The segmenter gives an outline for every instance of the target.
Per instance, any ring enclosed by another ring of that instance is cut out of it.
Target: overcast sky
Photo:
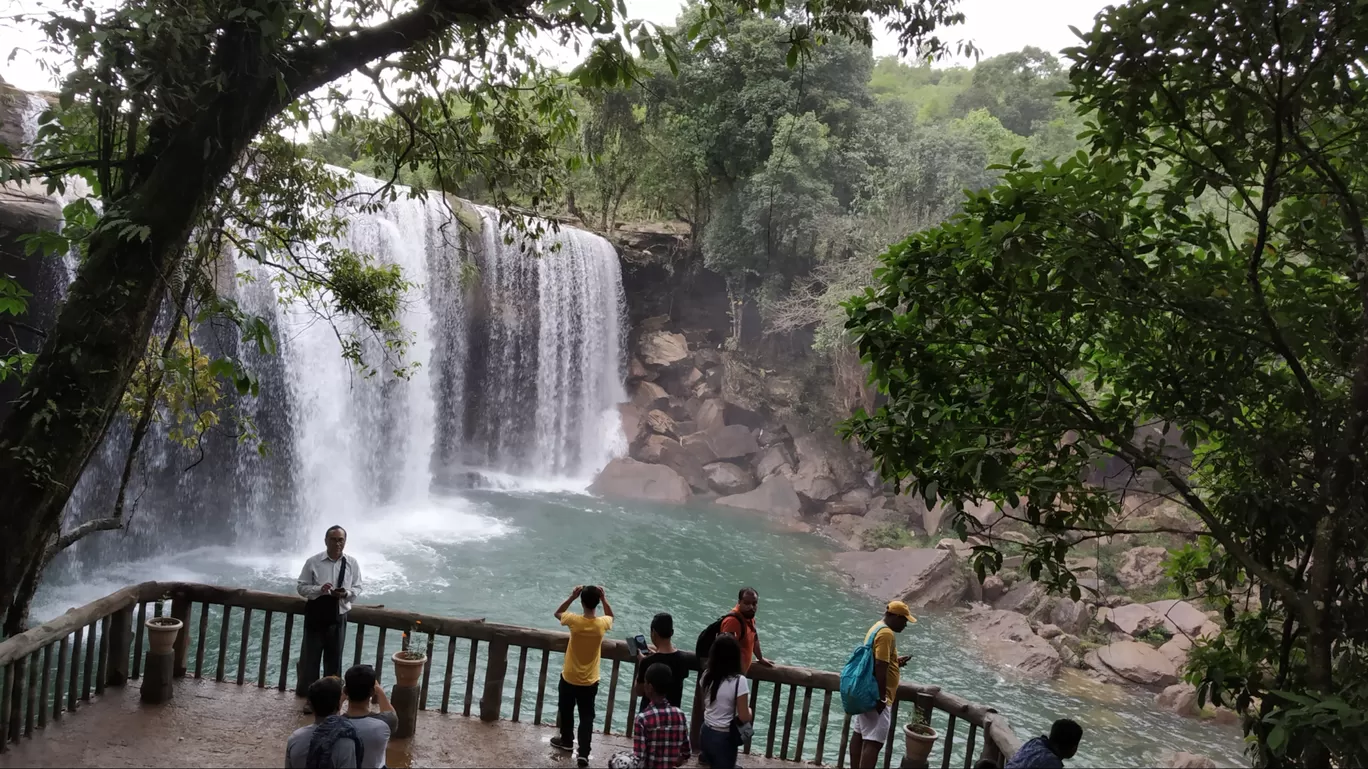
[[[1076,39],[1069,29],[1070,24],[1085,31],[1091,28],[1094,15],[1109,3],[1102,0],[960,0],[959,8],[966,14],[966,24],[946,31],[942,38],[952,41],[972,40],[986,58],[1030,45],[1056,52],[1075,43]],[[8,83],[28,90],[51,89],[56,86],[24,50],[37,47],[32,31],[16,29],[12,23],[2,23],[0,29],[0,72]],[[626,0],[631,16],[662,24],[672,24],[683,4],[682,0]],[[0,0],[0,16],[9,17],[16,13],[31,10],[39,4],[33,0]],[[881,30],[873,51],[879,56],[896,54],[896,41]],[[7,59],[17,47],[18,51],[11,62]],[[40,3],[44,7],[51,7],[50,3]]]

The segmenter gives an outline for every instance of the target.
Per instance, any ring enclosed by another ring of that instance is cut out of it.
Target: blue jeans
[[[711,769],[732,769],[736,768],[738,748],[732,744],[730,733],[716,730],[704,724],[701,731],[700,740],[701,740],[700,753],[707,761]]]

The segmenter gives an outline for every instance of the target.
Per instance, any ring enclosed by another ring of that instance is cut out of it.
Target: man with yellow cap
[[[897,696],[901,668],[910,659],[910,655],[898,656],[895,634],[903,631],[908,624],[917,622],[903,601],[892,601],[887,606],[882,620],[871,627],[864,637],[865,644],[873,637],[874,675],[884,696],[873,710],[857,715],[852,719],[853,731],[850,742],[850,753],[854,769],[874,769],[879,755],[889,736],[892,708]]]

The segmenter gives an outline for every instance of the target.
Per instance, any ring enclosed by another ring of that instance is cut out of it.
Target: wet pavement
[[[168,704],[143,706],[140,702],[138,684],[110,689],[58,723],[51,723],[0,755],[0,767],[283,767],[286,741],[292,731],[313,721],[301,711],[303,701],[289,692],[186,678],[177,682],[174,698]],[[416,767],[574,767],[573,757],[550,747],[546,742],[554,732],[551,727],[505,721],[486,723],[476,718],[421,711],[415,738],[391,741],[386,758],[390,769]],[[614,753],[630,750],[630,739],[596,734],[591,766],[604,767]],[[741,755],[742,767],[782,767],[796,764]]]

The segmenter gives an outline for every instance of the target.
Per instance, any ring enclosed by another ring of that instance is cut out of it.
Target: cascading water
[[[369,378],[344,361],[338,335],[363,331],[352,319],[324,320],[301,302],[279,302],[271,286],[272,269],[238,256],[235,270],[251,277],[229,287],[244,309],[266,318],[279,343],[278,356],[259,355],[222,330],[201,330],[196,341],[212,354],[234,354],[245,359],[263,380],[260,398],[227,398],[256,424],[268,455],[225,434],[205,440],[203,460],[186,472],[199,454],[173,444],[159,428],[149,434],[128,496],[138,509],[125,532],[88,538],[64,558],[68,570],[200,545],[232,544],[258,553],[309,547],[328,523],[363,524],[388,511],[424,509],[435,486],[473,487],[581,489],[623,444],[615,404],[622,402],[624,299],[615,249],[597,235],[566,227],[528,240],[501,227],[496,210],[480,208],[456,218],[440,198],[400,198],[375,212],[348,213],[349,226],[339,246],[399,267],[412,286],[403,299],[400,321],[408,338],[406,379],[384,364]],[[72,496],[66,525],[109,514],[130,435],[127,426],[115,427]],[[379,364],[382,344],[366,340],[366,361]],[[375,191],[381,183],[359,177],[357,192]]]

